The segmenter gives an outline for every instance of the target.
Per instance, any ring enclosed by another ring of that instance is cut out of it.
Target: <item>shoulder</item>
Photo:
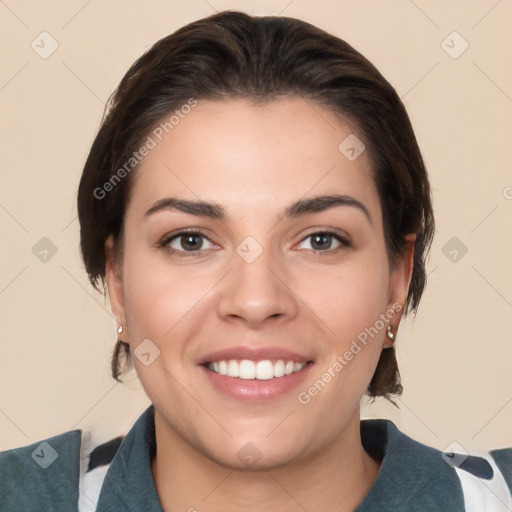
[[[505,448],[474,456],[463,453],[459,455],[460,463],[455,465],[455,469],[459,477],[464,494],[468,505],[466,509],[469,512],[478,512],[482,510],[491,511],[512,511],[512,448]]]
[[[101,485],[107,470],[124,436],[106,440],[102,432],[84,432],[80,430],[73,430],[29,445],[0,452],[0,510],[23,510],[27,512],[43,510],[47,512],[67,510],[77,510],[84,511],[94,510]]]
[[[496,463],[500,469],[506,481],[508,486],[512,494],[512,447],[506,447],[508,448],[494,450],[490,452],[491,455]]]
[[[81,434],[80,430],[73,430],[30,445],[5,451],[0,453],[0,502],[3,510],[22,510],[27,511],[38,510],[53,511],[58,504],[66,504],[61,510],[74,510],[78,496],[79,462],[79,454]]]
[[[430,447],[415,440],[403,433],[389,420],[364,420],[361,424],[361,437],[366,450],[372,455],[382,459],[381,470],[368,496],[369,502],[384,498],[396,508],[403,507],[408,510],[458,510],[468,512],[487,510],[489,512],[507,511],[512,509],[510,472],[512,452],[511,448],[480,454],[468,454],[460,444],[452,443],[443,451]],[[361,511],[372,510],[363,507]]]

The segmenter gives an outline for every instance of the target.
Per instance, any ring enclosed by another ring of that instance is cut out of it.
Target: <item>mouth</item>
[[[205,363],[204,366],[210,371],[224,376],[246,380],[268,380],[276,378],[281,378],[301,371],[309,363],[281,359],[273,361],[268,359],[256,361],[245,359],[240,360],[233,359],[229,360],[222,360]]]
[[[312,358],[283,349],[269,347],[256,349],[248,347],[236,347],[209,354],[198,362],[206,377],[209,384],[220,393],[234,399],[256,403],[278,398],[286,395],[302,384],[309,374],[315,362]]]

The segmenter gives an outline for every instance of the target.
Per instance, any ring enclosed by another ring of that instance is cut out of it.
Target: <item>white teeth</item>
[[[209,363],[208,369],[221,375],[248,380],[269,380],[273,378],[277,378],[297,372],[301,370],[307,365],[304,361],[300,363],[292,361],[287,361],[279,360],[274,363],[269,360],[263,360],[256,362],[249,360],[222,360],[217,362]]]
[[[273,366],[272,362],[267,360],[262,360],[264,361],[259,361],[256,365],[256,378],[260,380],[268,380],[274,378],[273,371]]]
[[[238,361],[230,360],[227,365],[227,376],[232,377],[239,377],[239,366],[237,362]]]
[[[247,380],[256,378],[256,367],[253,361],[247,360],[241,360],[239,364],[239,378]],[[237,364],[237,361],[229,361],[235,364]]]
[[[285,375],[285,366],[284,361],[280,360],[273,365],[273,373],[274,377],[281,377]]]
[[[302,367],[301,368],[301,363],[294,362],[294,367],[293,372],[295,372],[299,371]]]

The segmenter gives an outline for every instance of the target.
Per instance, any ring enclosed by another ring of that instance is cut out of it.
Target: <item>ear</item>
[[[122,326],[126,329],[126,321],[122,279],[118,266],[115,259],[114,240],[112,235],[110,235],[105,242],[106,266],[106,270],[105,270],[108,293],[111,307],[117,323],[117,327]]]
[[[391,272],[391,276],[389,290],[388,308],[398,312],[389,323],[394,333],[397,330],[402,317],[404,306],[408,291],[410,282],[412,275],[414,251],[414,245],[417,237],[417,233],[412,233],[405,236],[405,248],[403,256],[396,263]],[[383,346],[390,346],[394,343],[387,336]],[[397,311],[398,303],[401,310]]]

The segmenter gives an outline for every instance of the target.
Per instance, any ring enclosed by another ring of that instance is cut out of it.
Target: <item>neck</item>
[[[247,470],[233,470],[219,465],[196,450],[170,429],[155,409],[155,425],[157,452],[152,462],[152,471],[158,493],[164,512],[177,510],[191,511],[206,510],[213,512],[229,510],[260,511],[300,511],[317,512],[322,511],[343,512],[353,511],[368,492],[377,475],[380,465],[365,452],[360,440],[359,409],[355,413],[343,431],[331,444],[307,459],[266,470],[251,471]]]

